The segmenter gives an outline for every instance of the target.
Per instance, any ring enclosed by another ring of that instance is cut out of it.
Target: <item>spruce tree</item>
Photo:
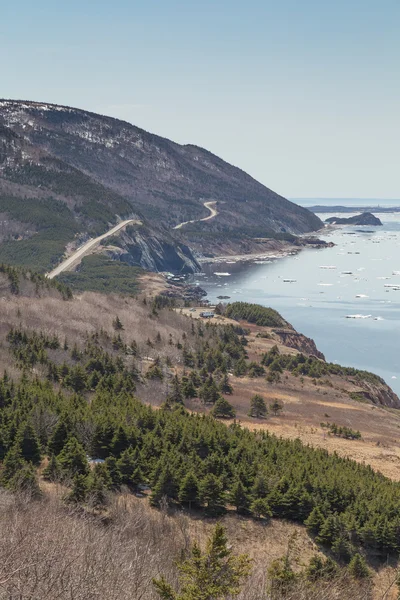
[[[41,458],[40,444],[35,431],[32,426],[31,423],[25,422],[20,427],[16,435],[15,444],[19,446],[23,459],[37,466],[40,464]]]
[[[152,490],[151,499],[151,503],[155,506],[159,506],[160,502],[164,497],[169,500],[176,498],[177,494],[177,486],[171,469],[169,465],[166,465],[162,470],[155,485],[153,486]]]
[[[227,374],[226,372],[223,376],[219,386],[219,389],[222,394],[231,394],[233,393],[233,389],[231,383],[230,385],[229,379]]]
[[[199,483],[199,500],[205,507],[207,513],[212,516],[217,516],[225,511],[225,503],[226,501],[222,481],[215,475],[209,472]]]
[[[119,469],[117,460],[114,456],[110,456],[106,458],[105,463],[107,469],[111,480],[111,489],[118,490],[122,483],[122,478],[121,473]]]
[[[73,477],[78,474],[86,476],[89,472],[89,467],[85,451],[83,447],[75,437],[71,437],[68,441],[59,455],[58,460],[64,477]]]
[[[41,496],[41,492],[38,481],[36,470],[31,462],[25,462],[22,466],[13,476],[10,480],[8,486],[12,491],[27,494],[31,498],[37,498]]]
[[[71,430],[71,426],[70,419],[62,416],[58,422],[52,434],[48,443],[48,448],[49,452],[57,456],[59,455],[67,441]]]
[[[232,487],[230,494],[230,499],[231,503],[235,506],[238,514],[247,514],[250,504],[250,497],[248,492],[240,480],[236,480]]]
[[[257,498],[251,503],[250,510],[252,514],[253,514],[255,518],[259,518],[270,519],[272,516],[272,512],[267,499],[263,498]]]
[[[265,401],[261,395],[255,394],[251,399],[250,403],[250,407],[249,416],[256,418],[263,418],[267,416],[268,410]]]
[[[179,490],[178,498],[180,503],[186,503],[189,505],[189,509],[191,509],[193,503],[196,503],[198,500],[198,482],[196,477],[192,471],[189,471],[182,480]]]
[[[121,456],[117,462],[117,467],[121,477],[121,483],[127,485],[133,485],[133,476],[135,471],[137,467],[137,456],[134,451],[132,447],[130,447],[122,452]]]
[[[276,399],[272,402],[271,401],[269,408],[272,413],[276,416],[282,412],[283,408],[283,403],[280,401]]]
[[[5,456],[2,467],[1,478],[1,482],[3,485],[7,486],[12,479],[23,467],[26,464],[22,456],[19,444],[12,446]]]
[[[79,504],[85,502],[87,496],[88,484],[88,479],[86,475],[78,473],[76,473],[73,479],[72,488],[65,498],[67,502],[75,503]]]
[[[211,412],[212,415],[217,418],[233,418],[236,416],[236,412],[233,406],[224,398],[220,397],[216,402]]]
[[[162,600],[221,600],[234,597],[238,595],[244,582],[251,572],[251,561],[247,555],[234,555],[232,549],[229,548],[224,528],[218,524],[215,529],[212,536],[208,542],[204,553],[196,543],[192,548],[190,557],[178,563],[180,590],[176,591],[163,577],[153,580],[154,587]]]
[[[62,472],[60,464],[56,457],[52,454],[50,458],[49,462],[45,469],[44,469],[42,474],[44,479],[53,482],[57,482],[61,480],[62,476]]]

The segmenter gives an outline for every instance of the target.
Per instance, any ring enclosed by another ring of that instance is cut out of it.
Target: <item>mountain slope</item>
[[[219,217],[212,224],[227,228],[262,226],[266,231],[277,232],[283,230],[296,234],[317,230],[322,226],[320,220],[306,209],[299,207],[271,191],[237,168],[230,165],[206,150],[192,145],[183,146],[145,131],[120,120],[91,113],[87,111],[54,105],[10,100],[2,100],[0,104],[0,122],[31,145],[39,157],[43,153],[60,160],[127,199],[130,205],[138,212],[156,224],[171,227],[182,221],[208,216],[202,204],[206,200],[218,200]]]

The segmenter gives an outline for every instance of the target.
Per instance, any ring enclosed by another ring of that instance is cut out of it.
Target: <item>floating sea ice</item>
[[[369,296],[364,294],[359,294],[354,297],[358,298],[369,298]]]
[[[392,278],[389,276],[380,276],[378,277],[377,278],[377,279],[382,280],[388,280]]]
[[[400,271],[394,271],[393,270],[392,275],[400,275]]]
[[[333,286],[333,284],[331,283],[318,283],[318,286],[324,286],[328,287],[329,286]]]
[[[392,376],[392,379],[397,379],[397,377],[396,376]]]
[[[288,283],[293,283],[298,281],[295,279],[283,279],[283,282]]]
[[[325,269],[333,270],[337,268],[336,266],[328,265],[323,265],[318,268]]]
[[[368,315],[357,314],[353,315],[346,315],[345,318],[350,319],[367,319],[372,317],[372,315]]]
[[[231,274],[227,272],[214,272],[214,275],[219,276],[230,276]]]

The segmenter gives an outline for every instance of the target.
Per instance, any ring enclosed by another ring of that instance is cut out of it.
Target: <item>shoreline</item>
[[[283,258],[287,256],[293,256],[299,253],[303,248],[293,246],[285,250],[271,250],[270,252],[254,253],[231,255],[224,255],[212,257],[196,257],[198,262],[201,264],[210,264],[222,262],[224,263],[235,262],[243,262],[255,260],[267,260],[275,258]]]

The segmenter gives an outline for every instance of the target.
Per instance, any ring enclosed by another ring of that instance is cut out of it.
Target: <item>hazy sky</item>
[[[400,0],[142,0],[69,0],[65,2],[21,0],[2,4],[0,11],[0,97],[46,101],[84,108],[123,119],[179,142],[201,145],[243,169],[274,190],[289,197],[355,197],[400,198]]]

